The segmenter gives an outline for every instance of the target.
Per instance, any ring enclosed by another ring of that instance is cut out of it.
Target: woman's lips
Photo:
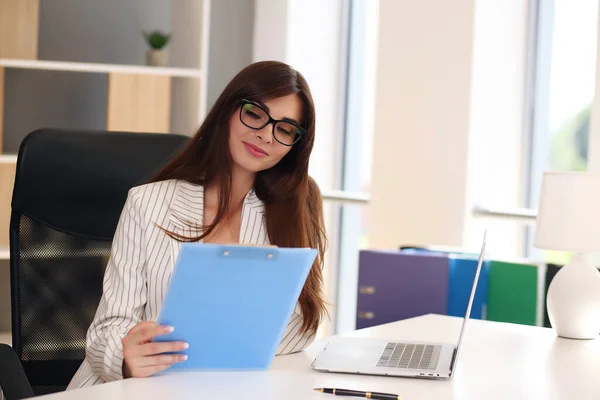
[[[259,147],[245,142],[243,142],[246,148],[250,154],[256,157],[260,158],[264,157],[268,155],[268,153],[263,150]]]

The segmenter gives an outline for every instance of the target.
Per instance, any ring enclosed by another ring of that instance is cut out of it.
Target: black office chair
[[[183,135],[43,129],[30,133],[21,144],[18,156],[10,225],[10,254],[13,345],[35,394],[40,395],[64,390],[84,358],[87,329],[92,321],[101,295],[103,274],[109,256],[112,239],[129,189],[148,180],[153,173],[179,150],[189,138]]]
[[[6,400],[18,400],[33,397],[34,394],[25,374],[21,364],[13,348],[6,344],[0,344],[0,389],[3,395]]]

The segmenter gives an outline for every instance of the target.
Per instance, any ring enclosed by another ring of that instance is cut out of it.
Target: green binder
[[[488,295],[487,304],[487,320],[515,323],[536,326],[538,287],[538,266],[534,264],[522,264],[490,260],[489,267]]]

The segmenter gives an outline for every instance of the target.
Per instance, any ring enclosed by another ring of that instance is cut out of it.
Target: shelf
[[[17,155],[7,154],[5,155],[0,155],[0,163],[16,163],[17,161]]]
[[[11,332],[5,331],[0,331],[0,343],[8,344],[12,346],[12,337]]]
[[[97,73],[121,73],[147,75],[156,75],[187,78],[202,78],[202,71],[199,69],[143,66],[112,64],[88,63],[35,60],[9,59],[0,59],[0,67],[20,69],[63,71],[88,72]]]

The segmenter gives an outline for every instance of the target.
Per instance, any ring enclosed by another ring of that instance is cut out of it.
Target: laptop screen
[[[468,318],[469,319],[475,295],[484,258],[487,238],[487,229],[484,232],[482,245],[475,274],[469,300],[467,306],[466,312],[461,329],[458,342],[453,359],[451,364],[450,371],[451,375],[454,370],[455,365],[458,358],[459,353],[464,334]]]

